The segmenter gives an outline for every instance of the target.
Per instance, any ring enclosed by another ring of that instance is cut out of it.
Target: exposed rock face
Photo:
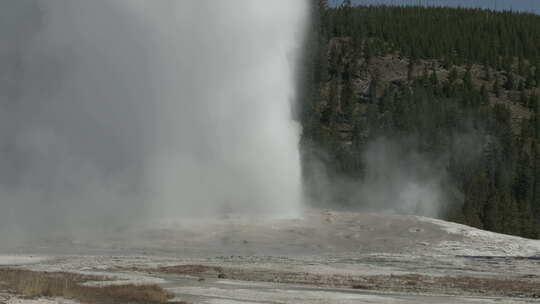
[[[436,73],[438,81],[442,84],[447,82],[452,69],[456,70],[460,76],[456,81],[462,83],[462,76],[470,69],[473,84],[476,89],[480,90],[483,85],[488,89],[490,104],[506,104],[511,111],[514,128],[514,132],[520,132],[520,126],[522,119],[529,119],[533,112],[520,102],[520,93],[517,89],[509,90],[503,87],[508,78],[508,72],[495,70],[490,67],[490,79],[486,80],[486,66],[478,64],[455,66],[444,66],[443,60],[416,60],[411,64],[411,58],[402,56],[397,53],[373,57],[367,59],[359,55],[359,50],[355,48],[349,38],[332,38],[328,46],[328,54],[330,65],[330,78],[321,89],[321,98],[317,108],[324,118],[324,111],[335,111],[343,115],[367,115],[367,105],[359,103],[350,108],[344,107],[343,96],[345,81],[341,75],[348,74],[352,79],[352,91],[356,100],[369,100],[370,89],[375,89],[377,97],[381,96],[386,89],[412,85],[412,81],[423,76],[426,71],[429,75]],[[349,145],[353,134],[354,122],[343,120],[333,125],[322,123],[330,136],[334,136],[345,145]],[[500,83],[500,93],[498,98],[495,94],[494,87],[497,77]],[[540,95],[540,88],[533,88],[526,91],[527,95],[535,94]],[[516,82],[525,81],[525,77],[516,73],[512,73]]]

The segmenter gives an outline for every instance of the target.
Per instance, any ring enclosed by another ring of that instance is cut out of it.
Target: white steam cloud
[[[345,176],[331,171],[325,162],[326,156],[324,152],[316,148],[315,158],[310,159],[307,165],[310,171],[310,176],[306,180],[306,184],[309,190],[308,195],[316,204],[326,207],[338,207],[373,212],[382,212],[402,214],[410,214],[434,217],[441,217],[460,195],[450,180],[447,170],[448,156],[444,155],[437,159],[432,159],[410,147],[406,140],[398,141],[381,137],[368,143],[360,156],[358,161],[363,164],[361,177],[355,178]],[[470,145],[465,150],[471,155],[475,154]],[[460,143],[456,143],[456,147],[461,147]],[[463,138],[473,138],[464,136]]]
[[[70,230],[76,227],[94,228],[156,216],[188,216],[213,214],[225,209],[234,211],[275,216],[297,216],[301,208],[302,195],[298,146],[300,129],[292,119],[291,110],[296,97],[295,65],[299,54],[308,16],[308,1],[266,0],[239,0],[225,1],[203,0],[46,0],[2,1],[0,12],[8,12],[0,33],[5,38],[0,50],[0,130],[0,239],[37,231]]]

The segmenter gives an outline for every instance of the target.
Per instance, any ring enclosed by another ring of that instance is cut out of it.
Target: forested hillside
[[[304,172],[308,192],[313,202],[338,204],[347,208],[385,209],[390,207],[410,213],[433,215],[489,230],[540,239],[540,65],[540,16],[472,9],[405,7],[354,7],[347,2],[338,8],[330,8],[325,1],[317,1],[315,24],[310,37],[304,72],[307,78],[300,116],[304,129],[302,141]]]

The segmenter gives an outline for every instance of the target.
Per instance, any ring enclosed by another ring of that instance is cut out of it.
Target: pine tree
[[[432,87],[438,87],[439,83],[439,81],[436,70],[435,69],[431,72],[430,79],[430,83]]]
[[[459,77],[458,71],[457,71],[456,67],[453,67],[448,77],[448,81],[450,85],[454,84],[455,82]]]
[[[532,89],[535,85],[535,78],[534,73],[532,69],[530,69],[527,75],[525,82],[525,88],[528,89]]]
[[[470,65],[467,69],[463,79],[464,85],[467,90],[471,90],[473,88],[472,73],[472,68]]]
[[[528,97],[525,91],[522,90],[520,94],[520,99],[519,101],[522,106],[527,107],[528,107],[529,98]]]
[[[496,97],[499,98],[501,97],[501,89],[500,85],[499,78],[500,77],[496,76],[496,79],[494,83],[493,90]]]
[[[483,105],[487,105],[491,102],[490,101],[489,93],[485,85],[482,85],[480,92],[482,100],[481,103]]]
[[[520,91],[523,91],[525,89],[525,85],[523,81],[521,79],[518,83],[517,89]]]
[[[535,77],[536,87],[540,88],[540,62],[536,64],[535,71]]]
[[[539,108],[540,104],[540,100],[537,94],[531,94],[529,98],[528,104],[530,111],[531,109],[534,113],[538,113]]]
[[[377,77],[374,76],[371,81],[369,87],[369,93],[370,103],[373,104],[377,103],[377,92],[378,82]]]
[[[514,76],[512,72],[511,71],[508,75],[507,79],[504,85],[504,88],[507,90],[514,90],[515,88],[515,81]]]
[[[408,65],[407,76],[408,81],[412,81],[414,77],[413,72],[414,72],[414,68],[415,64],[413,60],[410,60]]]
[[[518,59],[518,71],[519,75],[524,76],[526,72],[526,68],[525,63],[522,57],[520,56]]]
[[[489,82],[490,80],[491,82],[492,77],[490,68],[488,64],[484,64],[484,79]]]

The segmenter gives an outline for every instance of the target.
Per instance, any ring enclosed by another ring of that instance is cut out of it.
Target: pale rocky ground
[[[0,303],[13,304],[78,304],[77,302],[65,299],[56,298],[46,299],[24,299],[7,295],[4,295],[0,294]]]
[[[303,219],[265,220],[230,215],[219,219],[203,221],[169,220],[130,231],[121,230],[104,238],[82,241],[66,234],[45,241],[31,242],[2,250],[0,265],[42,271],[58,271],[111,276],[109,283],[97,282],[89,284],[159,284],[176,295],[180,299],[193,303],[227,304],[246,303],[531,303],[540,300],[530,295],[540,294],[540,290],[532,290],[526,294],[516,293],[499,297],[487,297],[480,294],[450,289],[426,290],[421,286],[403,291],[399,283],[375,284],[367,290],[352,288],[352,284],[371,276],[419,275],[433,277],[461,277],[487,279],[501,279],[540,284],[540,242],[487,232],[456,224],[420,217],[317,210],[308,210]],[[0,292],[0,303],[25,304],[73,303],[66,300],[56,299],[23,300]],[[203,265],[210,270],[163,271],[164,267],[173,267],[179,265]]]

